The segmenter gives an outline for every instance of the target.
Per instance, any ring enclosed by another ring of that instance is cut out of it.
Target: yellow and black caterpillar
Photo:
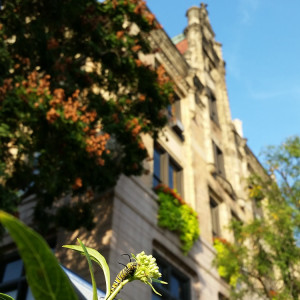
[[[111,288],[110,294],[111,292],[112,294],[115,290],[124,280],[133,275],[138,265],[137,262],[129,262],[118,274]]]

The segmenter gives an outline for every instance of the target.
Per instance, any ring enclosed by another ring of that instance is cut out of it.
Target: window
[[[154,153],[153,160],[154,158],[153,175],[153,187],[155,187],[162,182],[161,179],[161,160],[162,150],[158,145],[154,147]]]
[[[243,223],[236,213],[232,210],[231,209],[231,213],[232,221],[236,223],[237,224],[242,225]],[[237,234],[236,230],[233,230],[234,240],[236,244],[239,244],[237,237]]]
[[[179,100],[176,100],[174,103],[168,106],[168,118],[171,123],[175,123],[175,121],[180,121],[181,119],[180,104]]]
[[[212,141],[213,145],[214,158],[216,170],[218,174],[224,177],[225,177],[224,159],[223,154],[223,153],[217,145],[213,142]]]
[[[210,117],[212,121],[213,121],[217,124],[219,123],[218,120],[217,105],[217,101],[215,96],[211,90],[208,90],[207,95],[208,93],[209,107]]]
[[[0,292],[7,294],[17,300],[34,300],[34,299],[30,290],[28,287],[25,276],[23,263],[21,259],[15,257],[8,260],[1,264],[0,271]]]
[[[169,156],[168,174],[168,186],[173,189],[176,189],[178,192],[181,191],[181,169]]]
[[[236,213],[232,210],[231,209],[231,214],[232,218],[234,221],[242,223],[242,222]]]
[[[204,87],[199,78],[197,78],[199,77],[195,75],[193,78],[193,82],[195,87],[196,87],[197,91],[202,92],[202,91]]]
[[[154,283],[155,288],[158,292],[162,294],[162,298],[154,293],[152,293],[152,300],[190,300],[190,285],[189,278],[172,265],[165,260],[160,257],[156,254],[154,256],[156,257],[158,266],[160,271],[162,275],[162,280],[169,283],[165,285]]]
[[[169,123],[173,130],[177,133],[179,137],[183,140],[183,134],[184,129],[183,125],[181,121],[181,115],[180,98],[175,94],[174,104],[169,105],[167,110],[168,114]]]
[[[213,238],[218,237],[220,237],[220,232],[219,215],[219,203],[212,198],[210,196],[210,210],[211,214],[212,232]]]
[[[168,153],[158,144],[154,145],[154,150],[153,161],[154,159],[153,168],[153,187],[155,187],[159,184],[162,183],[168,186],[173,189],[176,189],[179,194],[182,194],[182,169]]]

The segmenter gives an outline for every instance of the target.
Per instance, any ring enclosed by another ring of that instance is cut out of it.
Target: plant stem
[[[114,291],[113,293],[108,296],[110,297],[103,299],[106,300],[113,300],[116,296],[121,290],[125,285],[126,284],[129,282],[129,279],[124,279],[126,280],[122,281]]]

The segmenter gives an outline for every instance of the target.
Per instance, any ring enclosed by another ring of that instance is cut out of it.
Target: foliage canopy
[[[155,70],[141,61],[141,54],[146,55],[152,53],[148,38],[151,30],[159,30],[159,25],[152,14],[148,11],[143,1],[135,0],[109,0],[101,3],[96,0],[67,0],[59,1],[3,0],[0,19],[0,208],[13,213],[22,199],[29,195],[36,195],[35,220],[42,225],[53,222],[72,230],[81,225],[92,228],[92,215],[89,203],[95,191],[103,191],[113,186],[121,173],[128,175],[140,175],[143,171],[143,160],[148,156],[141,137],[144,133],[156,136],[158,132],[166,123],[164,109],[172,102],[173,93],[172,84],[161,65]],[[61,206],[54,215],[51,209],[58,199],[66,196],[77,197],[78,201],[66,206]]]
[[[264,153],[267,171],[269,176],[262,176],[256,175],[250,178],[250,195],[264,214],[245,224],[238,222],[233,222],[232,227],[237,243],[233,244],[223,239],[216,239],[215,244],[217,255],[215,262],[220,273],[231,285],[233,298],[242,299],[245,294],[253,294],[264,299],[294,299],[299,299],[300,291],[300,250],[299,245],[300,219],[300,137],[296,136],[288,139],[281,145],[277,147],[269,147]]]

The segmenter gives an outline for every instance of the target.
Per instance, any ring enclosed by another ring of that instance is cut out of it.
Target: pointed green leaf
[[[11,296],[1,293],[0,294],[0,300],[14,300]]]
[[[62,269],[53,253],[43,238],[37,233],[28,227],[23,223],[14,217],[0,210],[0,221],[6,228],[17,245],[21,257],[25,266],[27,280],[35,299],[71,300],[78,299],[72,286],[67,276]]]
[[[107,298],[110,293],[110,271],[107,263],[105,258],[97,251],[94,249],[87,247],[86,248],[89,255],[92,260],[99,264],[99,265],[103,270],[105,278],[106,284],[106,295],[105,299]],[[82,254],[84,254],[84,252],[81,246],[73,245],[64,245],[63,247],[71,249],[79,252]]]
[[[156,291],[152,284],[148,281],[147,284],[152,288],[153,292],[160,296],[162,296],[160,293]]]
[[[153,278],[152,277],[152,281],[155,282],[162,284],[168,284],[168,282],[163,281]]]
[[[87,259],[91,276],[93,291],[93,300],[98,300],[97,289],[94,274],[94,272],[90,257],[86,248],[80,239],[79,238],[77,239],[81,246]]]

